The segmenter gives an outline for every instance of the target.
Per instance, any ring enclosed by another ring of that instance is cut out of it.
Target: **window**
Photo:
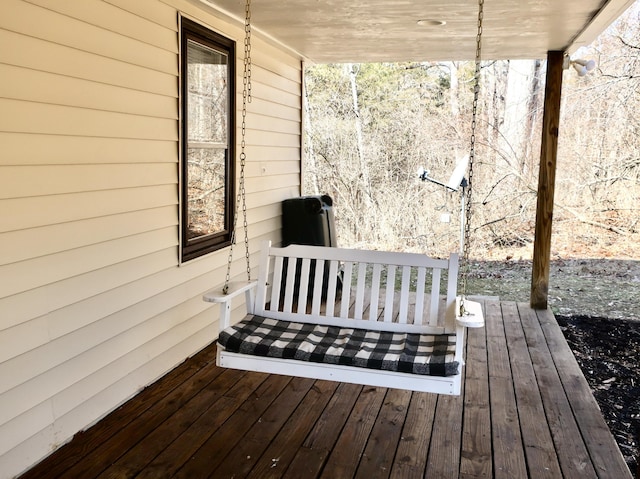
[[[182,137],[181,192],[181,257],[183,262],[230,245],[233,225],[234,190],[235,186],[234,164],[235,86],[234,82],[235,62],[235,43],[183,17],[182,21],[181,62]]]

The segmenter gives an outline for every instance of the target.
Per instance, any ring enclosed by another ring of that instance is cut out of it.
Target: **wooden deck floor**
[[[468,338],[466,376],[462,397],[454,397],[227,370],[215,366],[215,346],[211,346],[183,364],[32,469],[23,478],[241,478],[389,478],[593,478],[632,478],[583,376],[550,311],[534,311],[524,304],[485,300],[487,328],[471,331]]]

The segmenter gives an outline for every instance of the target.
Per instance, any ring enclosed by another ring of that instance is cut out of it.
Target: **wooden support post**
[[[533,309],[546,309],[548,301],[552,224],[559,127],[562,83],[564,52],[558,51],[548,51],[541,148],[534,247],[530,304]]]

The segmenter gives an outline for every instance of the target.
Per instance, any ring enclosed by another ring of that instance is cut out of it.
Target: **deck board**
[[[196,355],[24,474],[22,478],[167,478],[171,477],[330,478],[382,478],[407,479],[431,477],[490,478],[610,478],[631,479],[631,475],[551,311],[534,311],[525,304],[484,299],[486,328],[468,331],[464,391],[457,397],[228,370],[216,367],[214,344]]]
[[[326,460],[333,449],[339,435],[347,421],[364,386],[343,383],[338,386],[335,394],[307,437],[302,446],[296,453],[292,462],[283,476],[289,478],[318,477]]]
[[[514,382],[514,387],[520,421],[524,450],[529,470],[539,471],[539,479],[554,479],[562,476],[560,467],[547,421],[540,421],[540,418],[545,417],[544,409],[532,362],[527,346],[516,304],[512,302],[502,303],[503,317],[511,366],[513,376],[519,379]]]
[[[261,466],[278,467],[280,456],[274,456],[270,458],[262,457],[267,448],[302,401],[313,385],[314,380],[303,378],[294,378],[281,393],[261,415],[259,421],[244,435],[243,440],[236,445],[217,468],[213,470],[209,477],[246,477],[259,462]]]
[[[463,396],[447,396],[443,395],[438,397],[435,414],[426,468],[425,477],[458,477],[460,462],[460,441],[462,425],[462,414]],[[462,395],[466,385],[462,384]]]
[[[466,359],[466,369],[464,403],[464,417],[462,443],[462,452],[460,468],[460,478],[469,478],[492,477],[491,432],[491,423],[489,395],[489,379],[486,342],[486,328],[482,328],[469,335],[467,340]]]
[[[223,371],[202,371],[205,367],[215,360],[215,349],[209,348],[204,350],[196,356],[186,361],[149,387],[141,391],[135,398],[116,410],[92,427],[77,434],[73,440],[40,463],[38,467],[30,471],[27,475],[33,477],[43,477],[40,471],[46,471],[48,477],[59,477],[63,475],[70,477],[70,472],[73,466],[79,463],[86,457],[95,453],[96,449],[115,435],[123,430],[140,415],[174,391],[175,397],[178,397],[179,389],[185,382],[192,381],[196,373],[200,372],[208,376],[219,374]],[[96,464],[92,464],[92,470],[100,472]]]
[[[211,435],[215,431],[236,411],[241,404],[240,400],[246,399],[265,379],[267,375],[247,374],[240,379],[232,391],[221,397],[205,409],[202,414],[188,429],[178,436],[172,435],[173,442],[153,459],[149,464],[142,469],[136,477],[150,479],[164,476],[169,477],[173,476],[179,468],[189,460]]]
[[[500,479],[508,479],[516,477],[527,477],[526,464],[515,395],[513,378],[509,358],[501,307],[500,303],[496,301],[486,302],[486,323],[487,345],[489,377],[489,392],[491,412],[492,436],[492,452],[494,467],[494,477]]]
[[[598,477],[632,477],[625,461],[617,459],[621,454],[602,415],[598,405],[581,371],[573,354],[565,340],[558,324],[550,310],[536,312],[567,396],[569,397],[574,416],[582,435],[590,457],[593,462]]]
[[[225,374],[220,375],[217,381],[213,382],[203,389],[182,407],[152,430],[144,437],[144,441],[141,441],[134,445],[123,455],[100,475],[98,479],[107,479],[113,477],[130,477],[142,470],[158,455],[172,443],[175,436],[180,435],[194,424],[209,405],[213,404],[230,389],[235,386],[235,389],[242,389],[246,383],[255,383],[253,375],[245,375],[239,382],[237,374]]]
[[[261,459],[251,471],[248,477],[252,477],[256,479],[275,479],[284,476],[286,468],[278,467],[280,460],[284,464],[291,464],[298,448],[302,447],[304,441],[334,394],[338,384],[334,382],[318,381],[310,389],[294,412],[288,419],[286,423],[262,455]]]
[[[438,395],[422,393],[413,393],[396,455],[396,459],[393,465],[390,477],[394,479],[404,479],[423,478],[431,439],[431,434]]]
[[[358,479],[385,478],[389,477],[402,431],[402,427],[405,422],[412,393],[405,390],[389,389],[387,393],[368,441],[355,477]]]
[[[361,458],[383,402],[387,390],[385,388],[365,386],[357,400],[347,421],[324,467],[320,477],[326,479],[354,477]]]
[[[566,395],[535,312],[526,305],[518,305],[528,347],[543,403],[548,423],[554,442],[558,458],[564,477],[570,479],[589,479],[597,477],[583,441],[575,441],[571,439],[580,436],[580,431],[573,417],[572,410]]]
[[[270,375],[240,406],[218,430],[209,432],[213,434],[207,440],[172,477],[188,479],[197,477],[204,478],[209,477],[210,472],[220,466],[226,459],[244,440],[244,436],[250,434],[253,429],[260,429],[261,420],[262,416],[272,404],[295,378]]]

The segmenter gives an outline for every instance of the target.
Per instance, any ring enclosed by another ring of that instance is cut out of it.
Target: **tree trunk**
[[[450,94],[450,105],[452,117],[456,120],[458,119],[460,114],[459,105],[459,86],[458,65],[454,62],[448,62],[449,69],[450,73],[450,86],[449,90]]]
[[[357,188],[361,191],[361,199],[363,210],[362,218],[365,226],[369,228],[369,223],[368,219],[372,217],[372,204],[371,185],[368,165],[365,157],[362,120],[359,107],[357,83],[357,73],[352,63],[345,64],[349,75],[355,121],[356,145],[360,169],[360,182],[361,188]]]
[[[302,178],[305,182],[305,191],[311,191],[313,194],[318,195],[320,191],[318,183],[317,167],[313,141],[313,129],[311,117],[310,103],[306,86],[306,81],[303,81],[304,95],[303,101],[304,111],[304,134],[305,158],[301,163],[303,166],[308,165],[311,174],[305,174],[307,171],[301,171]]]

